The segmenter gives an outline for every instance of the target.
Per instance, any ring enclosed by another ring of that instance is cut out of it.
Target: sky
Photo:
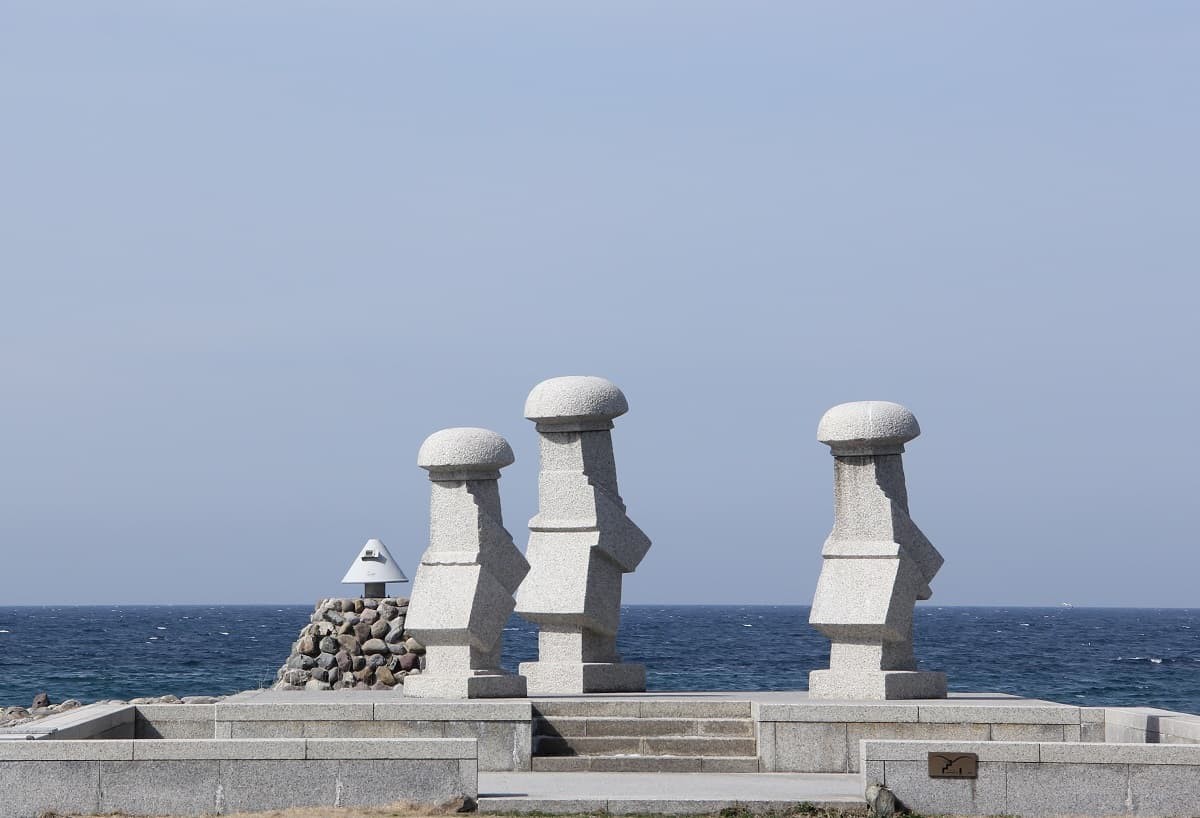
[[[929,605],[1083,605],[1200,607],[1196,490],[1200,119],[1200,5],[1183,2],[614,2],[592,3],[212,2],[6,0],[0,4],[0,604],[304,602],[355,591],[338,582],[367,537],[381,537],[411,577],[427,543],[429,483],[415,456],[425,436],[446,426],[486,426],[506,436],[518,457],[500,481],[506,525],[522,548],[536,507],[537,436],[521,413],[526,393],[545,377],[603,375],[623,388],[631,408],[613,430],[622,498],[655,545],[623,586],[626,603],[810,603],[832,517],[832,459],[814,435],[823,411],[846,400],[894,400],[912,409],[924,431],[904,455],[912,517],[946,558]]]

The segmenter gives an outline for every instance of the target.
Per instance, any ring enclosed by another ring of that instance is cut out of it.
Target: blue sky
[[[425,435],[449,425],[485,425],[507,436],[519,458],[501,480],[507,526],[521,545],[536,504],[536,434],[520,411],[529,388],[554,374],[603,374],[624,388],[632,409],[614,431],[623,497],[655,547],[625,585],[626,602],[809,603],[831,519],[831,459],[814,432],[826,408],[853,399],[897,400],[914,411],[925,430],[906,455],[912,515],[946,558],[931,604],[1198,605],[1196,515],[1197,192],[1200,188],[1200,7],[1189,3],[645,3],[13,2],[0,11],[0,602],[302,602],[342,592],[338,580],[367,537],[380,536],[410,573],[426,543],[428,484],[414,457]]]

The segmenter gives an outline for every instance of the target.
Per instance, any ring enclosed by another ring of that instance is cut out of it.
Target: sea
[[[110,606],[0,607],[0,706],[28,705],[37,692],[47,692],[54,702],[72,698],[85,702],[159,695],[218,695],[270,686],[313,609],[308,605],[244,606]],[[1033,608],[919,606],[915,620],[916,651],[922,668],[946,671],[951,690],[999,692],[1089,706],[1149,706],[1200,714],[1200,609]],[[635,605],[624,607],[618,646],[625,660],[646,664],[649,690],[803,690],[810,670],[827,666],[829,642],[808,624],[808,606]],[[510,669],[537,656],[536,628],[514,616],[506,629],[503,664]]]

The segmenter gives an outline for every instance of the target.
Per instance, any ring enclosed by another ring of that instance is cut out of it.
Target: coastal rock
[[[404,632],[402,627],[396,627],[388,631],[384,638],[387,643],[402,643],[405,639]]]
[[[384,603],[379,608],[379,612],[382,619],[388,621],[395,619],[399,612],[399,610],[396,606]]]
[[[302,670],[294,669],[286,672],[283,678],[283,682],[288,685],[301,687],[309,681],[309,674]]]
[[[337,653],[340,648],[340,644],[337,639],[331,636],[326,636],[320,640],[319,648],[322,653],[334,654]]]
[[[381,619],[379,619],[370,626],[370,635],[372,638],[381,639],[389,633],[388,621]]]
[[[31,706],[31,709],[43,708],[51,706],[51,701],[47,693],[43,692],[38,692],[33,698]]]
[[[225,697],[203,696],[186,696],[181,699],[182,704],[214,704]]]
[[[371,608],[365,608],[360,617],[360,622],[369,626],[375,623],[379,617],[377,611]]]
[[[367,661],[366,657],[362,655],[358,655],[353,657],[352,658],[352,671],[357,672],[362,670],[366,667]]]
[[[424,645],[415,638],[409,636],[404,643],[407,650],[412,653],[422,654],[426,651]]]
[[[379,604],[379,600],[375,599],[367,598],[363,598],[363,604],[365,609],[376,609]]]
[[[402,642],[389,644],[388,646],[391,653],[398,656],[408,653],[407,649]]]
[[[335,660],[338,667],[343,673],[351,669],[351,655],[344,650],[339,650],[335,655]]]
[[[302,654],[314,656],[320,652],[317,642],[313,636],[307,635],[301,638],[297,646],[297,651]]]
[[[381,639],[368,639],[362,646],[363,653],[374,654],[389,653],[388,645]]]
[[[354,635],[361,643],[371,639],[371,632],[370,625],[363,622],[360,622],[354,626]]]
[[[338,637],[338,641],[342,649],[352,655],[362,654],[362,648],[359,640],[352,635],[347,634]]]
[[[316,661],[318,667],[327,670],[337,665],[337,660],[334,653],[326,652],[322,652],[318,657]]]
[[[305,688],[307,690],[316,690],[320,691],[327,690],[331,690],[332,686],[326,682],[324,682],[313,679],[306,683]]]
[[[385,666],[387,663],[387,657],[379,654],[374,654],[367,657],[366,667],[370,669],[376,669]]]
[[[420,658],[419,654],[409,652],[398,657],[399,661],[399,667],[405,671],[411,671],[420,668]]]
[[[328,682],[328,671],[319,667],[311,670],[311,675],[312,679],[321,682]]]

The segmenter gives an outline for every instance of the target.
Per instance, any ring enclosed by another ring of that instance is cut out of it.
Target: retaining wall
[[[1196,794],[1200,779],[1200,745],[1106,744],[1090,743],[863,741],[860,752],[865,785],[880,784],[887,786],[907,809],[924,814],[1042,816],[1196,816]],[[977,779],[930,778],[927,759],[929,753],[977,753],[979,761]]]
[[[367,806],[403,801],[430,805],[459,801],[479,795],[475,740],[469,739],[394,739],[369,742],[333,739],[233,740],[144,740],[0,741],[0,818],[33,818],[45,812],[94,814],[116,812],[132,815],[194,815],[278,809],[297,806]]]

